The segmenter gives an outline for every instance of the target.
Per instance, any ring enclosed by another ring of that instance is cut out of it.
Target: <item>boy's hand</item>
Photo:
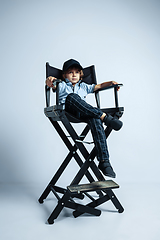
[[[53,87],[51,88],[56,89],[56,86],[53,85],[53,82],[57,79],[55,77],[49,76],[46,80],[46,82],[45,82],[48,87]]]
[[[115,81],[111,81],[111,84],[114,85],[119,84]],[[117,91],[119,91],[120,87],[117,87]]]

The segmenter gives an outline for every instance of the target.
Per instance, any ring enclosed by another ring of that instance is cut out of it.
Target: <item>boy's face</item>
[[[80,79],[80,70],[79,69],[74,67],[75,68],[71,68],[67,70],[67,71],[64,75],[64,77],[68,79],[72,84],[74,86]]]

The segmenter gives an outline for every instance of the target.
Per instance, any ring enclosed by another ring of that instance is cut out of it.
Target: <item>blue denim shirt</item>
[[[59,103],[63,105],[65,105],[65,101],[67,96],[71,93],[75,93],[79,95],[84,101],[86,97],[89,93],[93,93],[94,92],[95,84],[87,84],[83,82],[79,81],[80,82],[76,83],[74,87],[73,86],[71,82],[66,78],[64,82],[63,80],[60,84],[59,82]]]

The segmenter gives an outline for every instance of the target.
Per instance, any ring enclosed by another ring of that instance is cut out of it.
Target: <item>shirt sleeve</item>
[[[87,94],[95,92],[94,91],[94,87],[95,89],[96,84],[87,84],[83,82],[83,86],[85,89],[87,93]]]

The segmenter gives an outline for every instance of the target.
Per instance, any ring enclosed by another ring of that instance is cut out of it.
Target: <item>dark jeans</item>
[[[65,104],[65,110],[69,113],[73,115],[80,120],[88,123],[89,127],[90,127],[93,138],[97,152],[97,157],[98,161],[104,160],[108,160],[109,158],[109,154],[107,146],[106,138],[102,122],[100,118],[102,116],[103,112],[98,108],[96,108],[92,106],[83,100],[82,100],[80,96],[74,93],[72,93],[67,96]]]

